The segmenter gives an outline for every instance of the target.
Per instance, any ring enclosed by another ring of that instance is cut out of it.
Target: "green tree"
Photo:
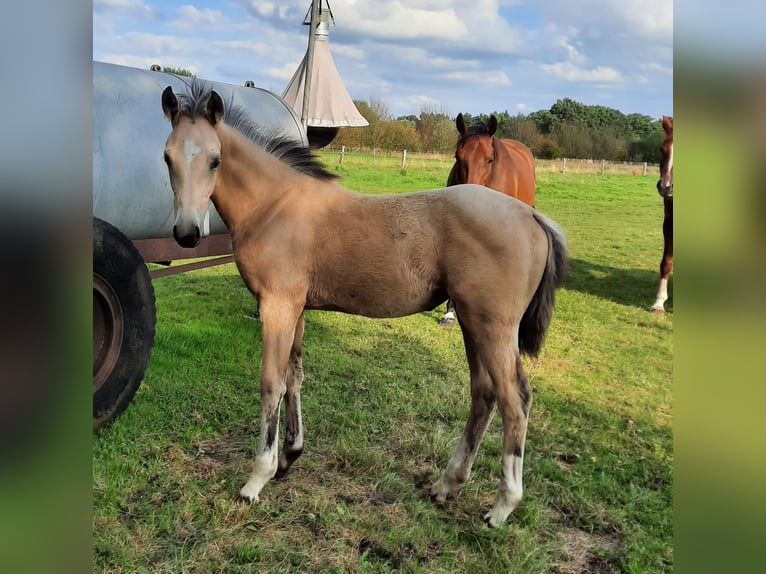
[[[454,121],[452,121],[445,110],[427,106],[421,110],[420,119],[417,126],[417,132],[420,139],[421,147],[421,151],[429,151],[443,153],[451,153],[454,149],[455,143],[457,139],[457,134]]]

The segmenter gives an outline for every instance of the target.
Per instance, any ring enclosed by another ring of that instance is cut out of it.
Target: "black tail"
[[[520,352],[532,356],[538,355],[551,320],[555,301],[555,291],[562,286],[565,277],[568,269],[568,263],[566,242],[562,231],[553,221],[536,212],[534,216],[545,232],[548,240],[548,254],[546,266],[540,283],[521,320],[519,330],[519,344]]]

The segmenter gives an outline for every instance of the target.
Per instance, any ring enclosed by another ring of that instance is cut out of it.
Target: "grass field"
[[[496,416],[480,449],[470,481],[455,499],[440,507],[428,498],[428,488],[444,469],[469,412],[468,378],[459,329],[445,330],[436,324],[442,308],[403,319],[374,320],[333,313],[307,312],[303,393],[306,449],[286,479],[268,483],[257,506],[246,506],[235,499],[249,472],[258,437],[260,329],[252,314],[256,306],[232,265],[155,280],[158,322],[154,355],[143,385],[128,410],[109,428],[93,436],[93,572],[516,572],[521,573],[672,572],[672,419],[673,297],[664,316],[651,314],[661,250],[662,205],[651,176],[544,174],[539,174],[537,207],[564,227],[570,244],[571,271],[559,300],[541,357],[524,362],[534,390],[524,467],[525,499],[504,528],[489,530],[480,519],[492,502],[500,472],[500,420]],[[450,164],[438,160],[411,168],[327,164],[344,174],[343,185],[367,193],[411,191],[442,186]]]

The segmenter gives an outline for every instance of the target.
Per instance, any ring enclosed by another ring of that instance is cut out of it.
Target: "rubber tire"
[[[93,218],[94,358],[93,427],[96,430],[110,424],[127,408],[141,384],[150,360],[154,342],[156,315],[154,291],[147,267],[142,257],[130,240],[114,226],[100,219]]]

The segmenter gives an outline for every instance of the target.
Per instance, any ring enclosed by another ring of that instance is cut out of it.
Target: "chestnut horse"
[[[657,189],[664,202],[664,209],[663,232],[664,246],[662,258],[660,262],[660,281],[656,300],[650,310],[661,313],[665,310],[664,305],[668,298],[668,293],[667,289],[669,276],[673,269],[673,127],[672,120],[666,116],[662,117],[662,126],[665,132],[665,137],[660,148],[661,153],[660,166],[660,178],[657,184]]]
[[[300,393],[303,378],[302,351],[305,309],[329,310],[380,318],[396,317],[431,310],[451,296],[458,310],[471,379],[471,408],[463,433],[443,474],[430,489],[431,496],[441,503],[467,481],[480,442],[495,410],[500,410],[503,426],[502,471],[495,503],[484,518],[492,527],[503,523],[522,498],[522,463],[532,389],[522,368],[520,353],[537,355],[552,317],[556,289],[562,284],[567,264],[565,240],[557,225],[528,206],[480,186],[468,185],[392,196],[367,196],[344,189],[301,143],[261,131],[241,108],[225,106],[220,96],[195,79],[187,94],[175,95],[169,86],[162,94],[162,108],[172,127],[164,153],[174,197],[174,237],[180,245],[191,248],[199,242],[210,199],[228,228],[239,273],[260,304],[263,349],[260,380],[261,432],[252,474],[240,491],[241,499],[256,503],[265,484],[278,473],[284,475],[304,449]],[[282,452],[278,453],[280,407],[284,398],[286,429]]]
[[[490,116],[488,124],[479,123],[468,127],[461,112],[456,119],[456,126],[460,135],[456,146],[455,161],[448,177],[447,186],[469,183],[482,185],[518,199],[534,208],[536,188],[535,167],[534,156],[527,146],[517,140],[496,138],[497,120],[494,115]],[[451,298],[447,303],[446,312],[439,322],[442,326],[454,326],[455,310]]]

